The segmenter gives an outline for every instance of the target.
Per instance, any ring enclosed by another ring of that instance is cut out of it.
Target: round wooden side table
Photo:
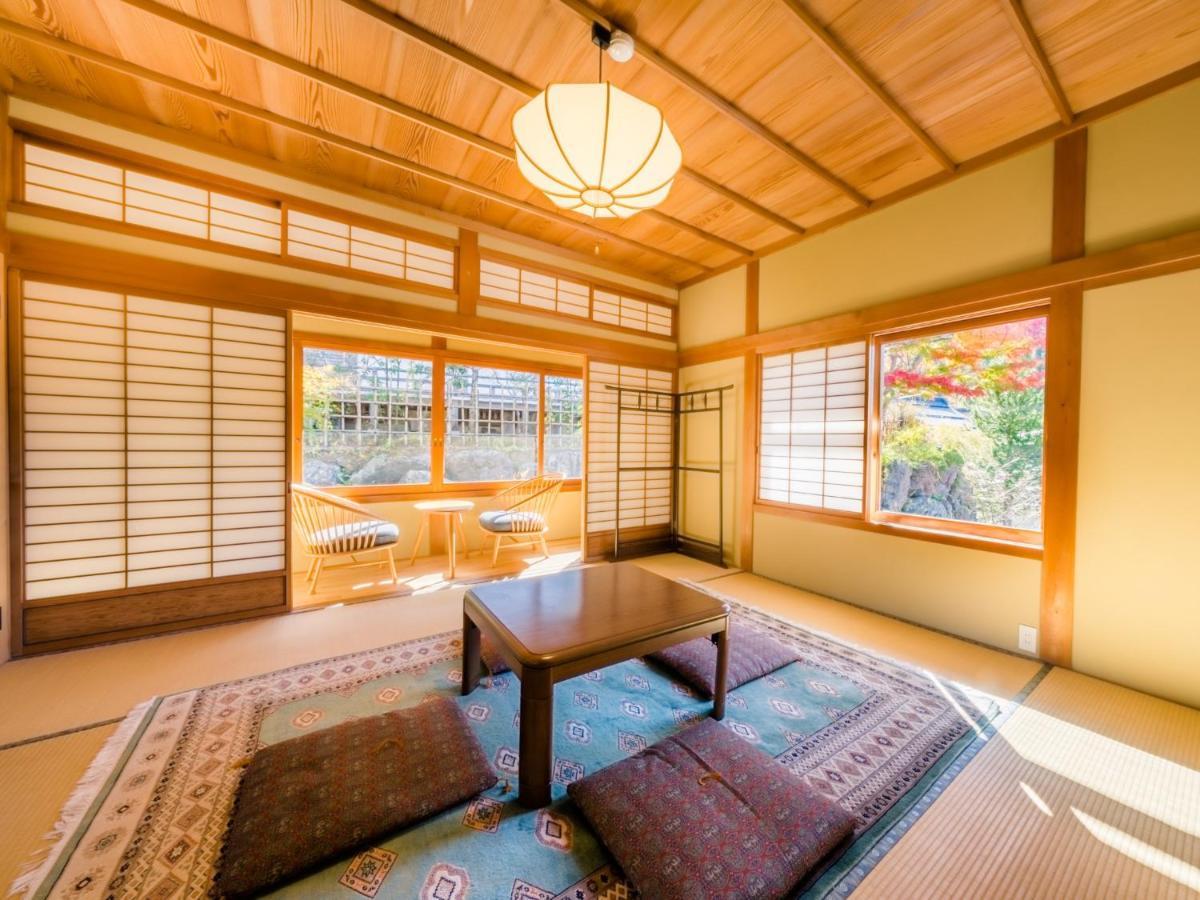
[[[444,516],[448,565],[448,577],[454,579],[456,570],[457,542],[461,536],[464,555],[467,551],[467,544],[463,520],[463,513],[471,511],[474,507],[474,502],[469,500],[435,500],[414,503],[414,507],[421,512],[422,516],[410,559],[410,566],[414,563],[423,537],[429,531],[431,518],[435,516]]]

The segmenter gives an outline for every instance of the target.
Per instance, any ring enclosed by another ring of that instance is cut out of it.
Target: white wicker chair
[[[367,508],[344,498],[301,484],[292,484],[290,488],[294,521],[300,532],[306,553],[311,557],[306,577],[315,595],[324,564],[329,560],[348,556],[355,563],[358,556],[373,553],[382,554],[381,565],[386,561],[393,583],[398,581],[392,549],[398,542],[400,529],[394,524],[377,518]]]
[[[479,517],[479,525],[484,534],[485,542],[488,537],[493,538],[492,565],[496,565],[502,541],[506,538],[514,543],[524,545],[539,544],[543,555],[550,556],[544,537],[549,528],[549,515],[565,477],[560,474],[545,474],[520,483],[508,488],[486,501]]]

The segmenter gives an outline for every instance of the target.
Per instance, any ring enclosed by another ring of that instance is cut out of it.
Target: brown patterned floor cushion
[[[741,685],[770,673],[797,660],[798,654],[764,633],[733,622],[730,626],[727,689],[732,690]],[[717,650],[711,639],[704,637],[685,642],[652,654],[648,657],[671,669],[705,696],[711,698],[714,692]]]
[[[216,895],[233,898],[254,896],[331,862],[376,839],[465,800],[496,784],[497,778],[464,715],[451,699],[439,697],[411,708],[354,720],[259,750],[247,767],[240,785],[215,882]]]
[[[570,785],[567,790],[642,897],[664,900],[784,898],[850,841],[855,820],[838,805],[810,789],[784,766],[711,719],[707,720]]]

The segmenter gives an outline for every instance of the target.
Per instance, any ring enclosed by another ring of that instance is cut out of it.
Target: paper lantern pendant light
[[[556,205],[596,218],[625,218],[658,204],[666,197],[683,160],[680,149],[659,109],[605,82],[551,85],[515,113],[513,121],[516,157],[521,173]]]

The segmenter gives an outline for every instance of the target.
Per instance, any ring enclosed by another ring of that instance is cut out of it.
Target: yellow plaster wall
[[[1200,82],[1194,81],[1089,127],[1089,164],[1086,221],[1086,243],[1089,254],[1131,243],[1165,237],[1186,230],[1200,228]]]
[[[1049,262],[1053,150],[1045,145],[803,241],[762,259],[760,275],[760,329],[767,330],[866,307],[883,302]]]
[[[680,317],[678,337],[681,349],[743,335],[745,331],[746,273],[744,265],[680,291],[680,306],[683,311]]]
[[[1196,390],[1197,337],[1200,333],[1200,270],[1091,291],[1085,294],[1077,540],[1074,663],[1080,671],[1200,707],[1200,578],[1197,574],[1197,552],[1200,547],[1200,397]]]

